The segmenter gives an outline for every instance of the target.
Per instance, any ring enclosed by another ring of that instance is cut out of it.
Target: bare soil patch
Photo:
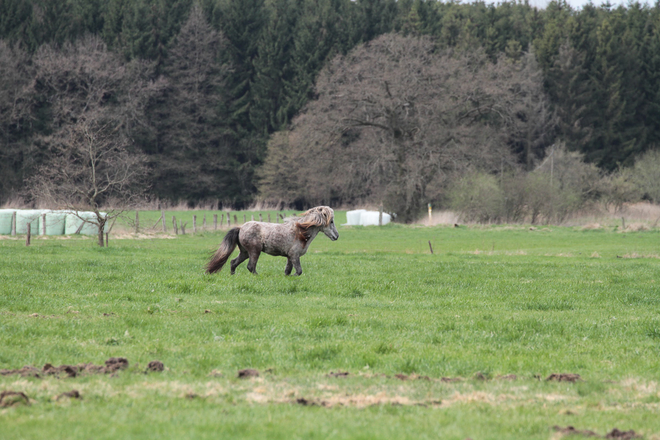
[[[253,369],[244,369],[238,371],[238,378],[244,379],[247,378],[253,377],[257,377],[259,376],[259,372],[257,370]]]
[[[0,375],[4,376],[9,375],[19,375],[23,377],[34,377],[39,378],[43,376],[55,376],[59,378],[72,378],[82,374],[105,374],[112,373],[127,368],[129,364],[127,358],[113,357],[105,361],[105,366],[97,365],[91,363],[87,363],[75,365],[63,365],[56,367],[49,363],[45,364],[42,369],[30,366],[25,366],[19,369],[4,369],[0,370]]]
[[[164,371],[164,365],[161,361],[155,360],[148,363],[147,367],[147,371],[156,372],[160,372]]]
[[[79,391],[74,389],[70,391],[61,393],[55,397],[55,400],[59,401],[61,399],[65,397],[73,399],[82,399],[82,397],[79,392]]]
[[[579,435],[587,437],[601,437],[593,431],[589,430],[579,430],[572,426],[560,427],[556,425],[552,429],[562,435]]]
[[[28,396],[24,393],[10,390],[0,392],[0,407],[8,407],[20,404],[24,404],[29,405],[29,400]]]
[[[567,373],[562,373],[560,374],[554,373],[550,375],[544,380],[548,381],[569,382],[575,382],[583,380],[579,374]]]
[[[619,429],[615,428],[603,437],[590,430],[579,430],[572,426],[560,427],[556,425],[552,429],[563,436],[574,435],[579,435],[585,437],[593,437],[609,439],[630,440],[643,437],[633,430],[625,431],[620,431]]]

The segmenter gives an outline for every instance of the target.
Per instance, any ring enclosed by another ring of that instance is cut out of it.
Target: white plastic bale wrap
[[[365,226],[379,226],[379,219],[380,213],[377,211],[366,211],[361,214],[360,219],[360,225]],[[388,224],[391,220],[391,216],[386,213],[382,213],[382,225]]]
[[[64,235],[65,229],[65,221],[67,214],[66,212],[58,211],[49,211],[44,212],[45,218],[45,235]],[[44,229],[44,225],[41,223],[39,233],[43,234]],[[43,215],[41,218],[44,219]]]
[[[79,234],[86,235],[98,235],[98,226],[95,224],[97,220],[96,214],[93,212],[82,212],[72,213],[70,212],[66,214],[65,227],[65,235],[75,234],[80,228]],[[104,231],[107,231],[109,225],[105,224]],[[107,214],[101,211],[101,214],[105,216]]]
[[[13,213],[17,211],[14,209],[0,209],[0,235],[7,235],[11,234],[12,225],[13,219]]]
[[[41,233],[39,227],[41,222],[40,221],[41,214],[45,212],[45,210],[16,210],[16,233],[19,235],[23,234],[27,234],[27,225],[30,224],[30,231],[31,235],[37,235]]]
[[[360,220],[362,213],[368,212],[367,211],[363,209],[359,209],[357,210],[348,211],[346,212],[347,220],[347,225],[361,225]]]

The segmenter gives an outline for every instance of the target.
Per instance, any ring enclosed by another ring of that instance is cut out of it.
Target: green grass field
[[[591,430],[603,436],[614,428],[633,431],[647,439],[660,439],[660,235],[657,230],[631,233],[600,229],[505,227],[462,228],[388,226],[380,228],[341,227],[337,243],[319,235],[302,261],[302,277],[284,277],[285,259],[262,255],[255,277],[242,265],[232,277],[226,269],[214,276],[204,274],[203,266],[223,237],[222,231],[166,238],[110,240],[109,248],[98,248],[93,238],[38,238],[27,248],[22,239],[0,239],[0,369],[102,363],[110,357],[127,357],[130,367],[114,374],[85,374],[75,377],[0,375],[0,389],[26,393],[30,402],[6,398],[0,406],[0,439],[143,439],[152,438],[385,439],[559,439],[552,426]],[[553,373],[580,374],[580,382],[561,382],[544,380]],[[162,360],[166,371],[145,373],[148,362]],[[259,377],[238,379],[237,372],[248,367],[259,371]],[[75,388],[83,398],[55,397]],[[155,222],[160,213],[151,212],[144,217]],[[350,373],[345,377],[332,377],[338,371]]]

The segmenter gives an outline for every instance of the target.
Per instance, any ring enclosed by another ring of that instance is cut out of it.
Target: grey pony
[[[310,209],[298,218],[287,219],[283,224],[279,224],[251,221],[230,230],[224,238],[220,246],[207,265],[206,272],[210,274],[220,271],[234,250],[238,245],[240,252],[239,256],[231,261],[231,274],[235,273],[236,268],[244,261],[249,258],[247,269],[256,275],[256,266],[261,252],[276,256],[287,256],[287,264],[285,270],[285,275],[290,275],[294,267],[298,276],[302,271],[300,259],[307,251],[311,243],[320,231],[333,241],[338,239],[339,235],[334,222],[334,211],[328,206],[319,206]]]

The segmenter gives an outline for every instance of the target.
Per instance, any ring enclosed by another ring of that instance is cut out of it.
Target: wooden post
[[[252,214],[251,217],[251,221],[254,221],[254,214]]]
[[[260,212],[259,214],[259,221],[262,222],[263,222],[262,214]]]
[[[16,236],[16,226],[17,214],[15,210],[12,215],[12,225],[11,234],[12,236]]]
[[[221,228],[224,223],[224,214],[221,214],[221,220],[220,222]]]
[[[206,216],[204,213],[202,225],[202,230],[205,230],[206,228]]]
[[[238,221],[237,216],[235,213],[233,216],[234,221],[234,225],[236,226],[238,225]]]
[[[108,247],[109,239],[109,234],[107,233],[105,233],[105,246]]]
[[[29,221],[27,224],[27,225],[26,246],[30,246],[31,242],[31,224]]]
[[[381,202],[379,209],[379,226],[382,226],[383,224],[383,205]]]
[[[41,216],[41,226],[42,224],[41,231],[41,235],[46,235],[46,215],[44,212]]]
[[[196,224],[197,216],[195,215],[193,215],[193,234],[197,233],[196,232]]]
[[[279,215],[277,212],[275,215],[276,223],[279,223]]]
[[[243,223],[246,223],[246,214],[244,214],[243,217]]]
[[[139,231],[139,212],[140,211],[136,210],[135,223],[135,233],[137,234]]]
[[[623,216],[621,217],[622,221],[622,229],[625,230],[626,228],[625,222],[625,218]]]
[[[217,223],[218,218],[217,214],[214,214],[213,217],[214,226],[214,230],[218,231],[217,230],[218,222]]]
[[[164,210],[161,210],[162,225],[163,233],[166,233],[166,224]]]
[[[228,211],[227,216],[227,225],[229,229],[231,226],[230,214]]]
[[[176,218],[175,216],[172,216],[173,228],[175,235],[178,235],[178,228]]]
[[[430,239],[428,242],[430,249],[431,254],[435,253],[433,251],[433,250]]]
[[[180,220],[180,226],[182,234],[183,235],[185,235],[185,227],[187,224],[187,222],[184,224],[182,220]]]
[[[268,221],[270,224],[271,220],[271,215],[272,214],[268,213]]]

